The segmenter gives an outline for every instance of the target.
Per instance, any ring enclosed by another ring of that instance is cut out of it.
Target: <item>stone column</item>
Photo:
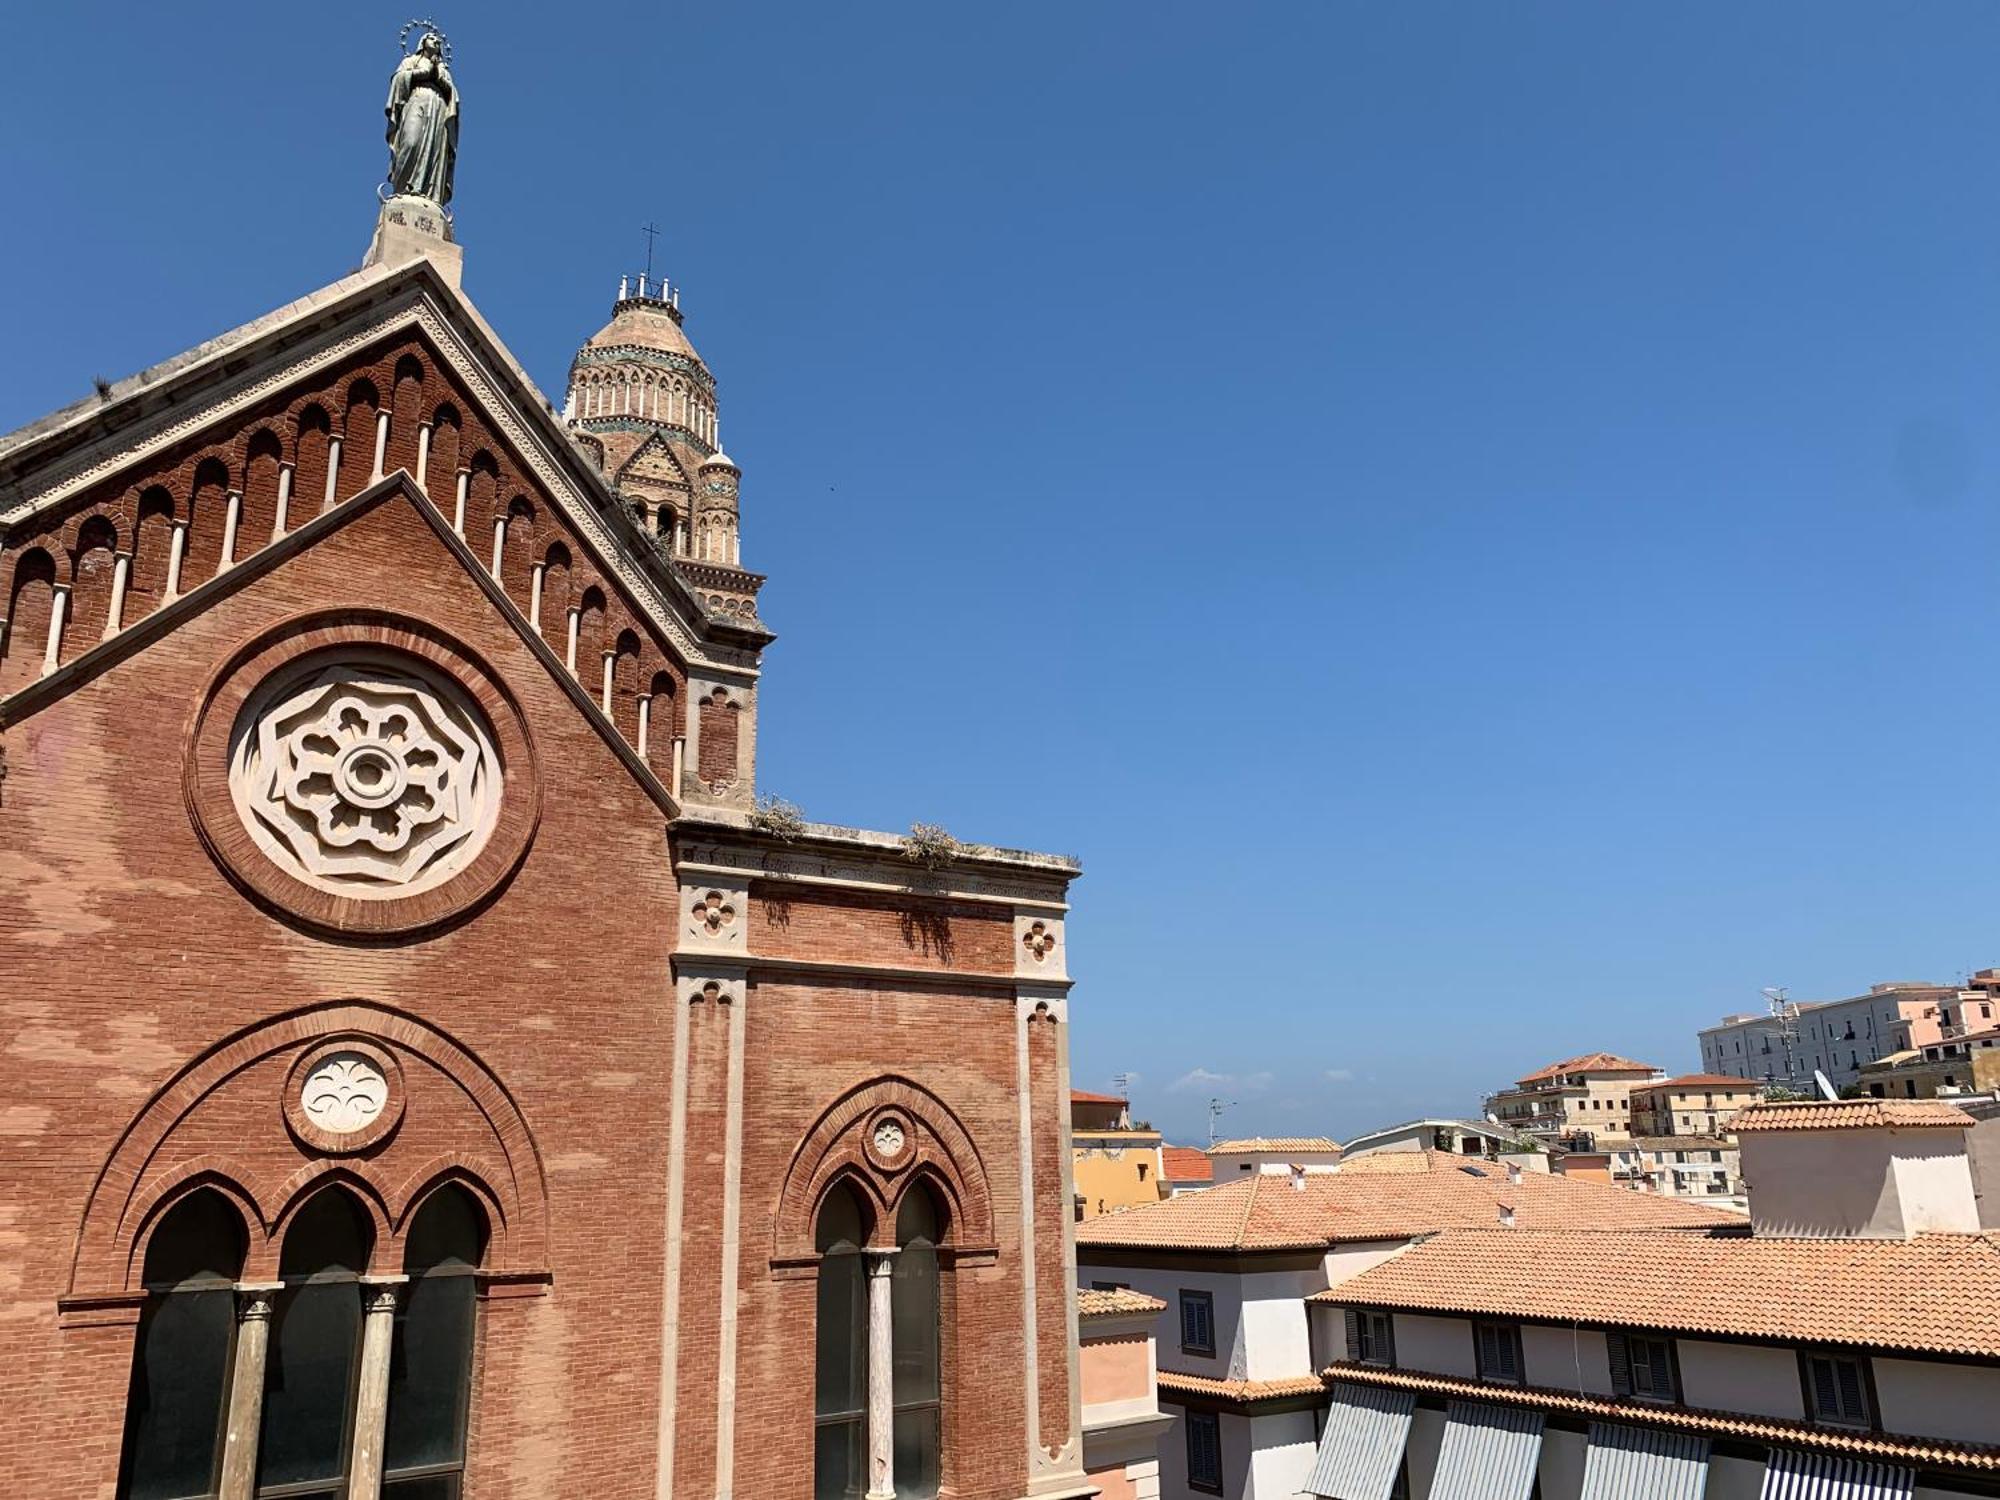
[[[53,673],[59,665],[61,642],[64,623],[72,585],[66,583],[56,583],[53,587],[50,619],[46,641],[42,675]]]
[[[462,537],[464,533],[464,523],[469,491],[470,470],[462,467],[457,472],[456,492],[453,525],[456,532]]]
[[[600,703],[601,710],[608,715],[611,711],[616,650],[607,646],[602,653],[603,661]]]
[[[578,644],[581,608],[577,605],[570,605],[568,611],[566,665],[574,676],[576,670],[576,660]]]
[[[377,417],[374,452],[371,473],[371,481],[383,478],[386,455],[386,447],[390,431],[391,413],[387,406],[378,410]]]
[[[250,1500],[255,1491],[257,1453],[270,1323],[276,1295],[283,1289],[281,1284],[239,1284],[237,1291],[237,1337],[229,1392],[219,1500]]]
[[[272,538],[274,542],[285,534],[288,524],[288,514],[294,478],[295,466],[292,461],[284,461],[280,464],[278,490]]]
[[[331,510],[335,503],[343,439],[342,434],[336,433],[329,437],[327,478],[322,506],[322,511]]]
[[[504,548],[504,543],[507,526],[506,518],[500,517],[495,520],[490,572],[495,580],[500,580]]]
[[[537,562],[532,565],[531,576],[530,624],[537,634],[541,633],[540,613],[545,567],[545,562]]]
[[[867,1500],[893,1500],[893,1398],[892,1277],[896,1251],[866,1251],[868,1306],[868,1349],[867,1368],[868,1408],[866,1426],[869,1469]]]
[[[356,1402],[354,1436],[349,1466],[346,1500],[379,1500],[384,1462],[384,1444],[395,1314],[407,1277],[362,1277],[364,1321]]]
[[[109,639],[121,630],[124,603],[129,584],[130,568],[134,553],[128,551],[116,553],[111,601],[102,638]]]
[[[188,520],[175,518],[170,521],[172,531],[167,576],[164,593],[165,601],[169,602],[178,597],[180,590],[180,576],[185,549]]]
[[[641,692],[637,697],[638,711],[636,752],[644,760],[648,749],[651,694]]]
[[[419,423],[419,447],[417,465],[416,481],[418,488],[428,494],[426,483],[432,431],[432,422],[424,421]]]
[[[242,493],[233,489],[227,493],[226,519],[221,560],[217,572],[225,570],[233,564],[242,506]]]

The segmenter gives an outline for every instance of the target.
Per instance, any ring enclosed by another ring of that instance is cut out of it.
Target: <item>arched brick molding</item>
[[[836,1179],[850,1181],[864,1196],[875,1213],[874,1239],[893,1234],[896,1208],[914,1180],[928,1182],[946,1207],[948,1252],[960,1262],[995,1254],[992,1196],[983,1162],[961,1122],[939,1098],[909,1079],[889,1075],[857,1086],[830,1105],[802,1140],[788,1168],[774,1215],[773,1267],[817,1263],[813,1227],[819,1205]],[[879,1118],[898,1117],[911,1135],[906,1148],[888,1165],[870,1147],[869,1132]]]
[[[273,1273],[287,1218],[316,1191],[338,1181],[364,1203],[377,1226],[377,1262],[399,1267],[404,1233],[421,1199],[448,1180],[472,1190],[489,1216],[489,1268],[507,1280],[546,1280],[549,1251],[549,1212],[545,1172],[533,1133],[503,1084],[479,1059],[435,1028],[406,1013],[352,999],[283,1015],[225,1038],[194,1059],[156,1092],[129,1125],[96,1178],[79,1226],[67,1301],[93,1301],[137,1293],[146,1236],[164,1211],[199,1185],[216,1185],[243,1211],[250,1237],[246,1274]],[[349,1035],[391,1052],[414,1080],[411,1114],[450,1120],[451,1149],[422,1144],[439,1133],[402,1127],[354,1156],[334,1156],[307,1148],[289,1133],[280,1096],[262,1099],[254,1092],[270,1079],[286,1077],[298,1055]],[[240,1137],[245,1118],[268,1121],[226,1158],[196,1144],[225,1133]]]

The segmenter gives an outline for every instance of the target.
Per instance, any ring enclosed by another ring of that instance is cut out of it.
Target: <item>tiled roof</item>
[[[1323,1378],[1507,1405],[1523,1406],[1635,1424],[1869,1459],[1893,1461],[1920,1467],[2000,1473],[2000,1448],[1909,1438],[1633,1400],[1624,1400],[1529,1386],[1517,1386],[1341,1362],[1325,1368]]]
[[[1128,1103],[1127,1097],[1083,1090],[1071,1089],[1070,1098],[1072,1103],[1124,1105]]]
[[[1522,1077],[1517,1082],[1525,1084],[1572,1073],[1602,1071],[1655,1071],[1652,1065],[1600,1051],[1559,1061]]]
[[[1708,1333],[2000,1358],[2000,1236],[1926,1233],[1909,1240],[1799,1239],[1659,1232],[1591,1233],[1568,1229],[1519,1230],[1450,1230],[1424,1241],[1310,1300],[1473,1314],[1541,1318],[1691,1333]]]
[[[1083,1288],[1077,1292],[1079,1317],[1086,1318],[1163,1312],[1168,1305],[1163,1301],[1125,1288],[1110,1290]]]
[[[1761,1086],[1745,1078],[1718,1074],[1690,1074],[1635,1086],[1633,1091],[1682,1090],[1731,1090],[1741,1092],[1755,1091]]]
[[[1210,1181],[1213,1176],[1212,1163],[1206,1153],[1199,1148],[1165,1145],[1162,1149],[1162,1176],[1168,1182]]]
[[[1199,1396],[1246,1402],[1303,1395],[1318,1396],[1324,1391],[1324,1382],[1317,1374],[1273,1380],[1225,1379],[1163,1370],[1157,1371],[1157,1386],[1160,1394],[1170,1399],[1174,1396]]]
[[[1211,1155],[1297,1151],[1302,1152],[1331,1152],[1340,1150],[1339,1142],[1323,1137],[1252,1137],[1219,1142],[1208,1148]]]
[[[1969,1129],[1973,1121],[1962,1111],[1948,1103],[1932,1099],[1857,1099],[1784,1102],[1760,1102],[1745,1106],[1733,1116],[1731,1129],[1738,1134],[1770,1130],[1802,1130],[1876,1127]]]
[[[1504,1167],[1432,1152],[1387,1153],[1342,1164],[1340,1171],[1309,1173],[1296,1188],[1288,1175],[1256,1173],[1164,1201],[1094,1218],[1077,1227],[1077,1245],[1228,1251],[1318,1249],[1336,1242],[1405,1238],[1453,1227],[1497,1227],[1501,1203],[1513,1205],[1520,1227],[1615,1229],[1702,1227],[1741,1223],[1741,1218],[1694,1203],[1551,1174],[1526,1172],[1513,1184]],[[1412,1165],[1357,1167],[1408,1156]]]

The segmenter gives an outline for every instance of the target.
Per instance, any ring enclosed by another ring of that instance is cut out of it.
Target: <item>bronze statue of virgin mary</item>
[[[443,37],[434,30],[426,30],[416,51],[405,56],[393,75],[386,108],[387,134],[391,157],[388,184],[393,194],[424,197],[442,206],[451,201],[459,115],[459,95],[445,59]]]

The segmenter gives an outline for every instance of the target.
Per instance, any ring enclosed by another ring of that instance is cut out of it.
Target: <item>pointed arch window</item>
[[[839,1183],[827,1195],[816,1224],[815,1245],[821,1255],[817,1291],[815,1386],[815,1500],[859,1500],[867,1486],[867,1293],[862,1251],[867,1235],[867,1218],[852,1188]]]
[[[351,1446],[354,1388],[362,1326],[360,1275],[366,1269],[373,1236],[371,1222],[348,1192],[331,1187],[318,1193],[298,1212],[283,1241],[279,1266],[284,1289],[277,1299],[266,1362],[258,1452],[256,1495],[262,1500],[290,1497],[332,1500],[344,1493]]]
[[[397,1315],[390,1369],[385,1447],[384,1500],[458,1500],[462,1488],[474,1342],[477,1273],[488,1236],[485,1216],[469,1191],[449,1183],[432,1194],[419,1209],[408,1235],[403,1267],[409,1281]]]
[[[148,1295],[139,1323],[129,1393],[119,1489],[120,1500],[177,1500],[214,1495],[218,1484],[223,1426],[236,1321],[234,1283],[240,1278],[247,1240],[241,1216],[218,1191],[204,1187],[186,1197],[162,1218],[149,1242],[141,1274]]]
[[[897,1216],[897,1254],[892,1275],[893,1462],[894,1490],[900,1500],[927,1500],[938,1493],[941,1428],[941,1319],[938,1245],[942,1234],[936,1198],[921,1180],[907,1189]]]

